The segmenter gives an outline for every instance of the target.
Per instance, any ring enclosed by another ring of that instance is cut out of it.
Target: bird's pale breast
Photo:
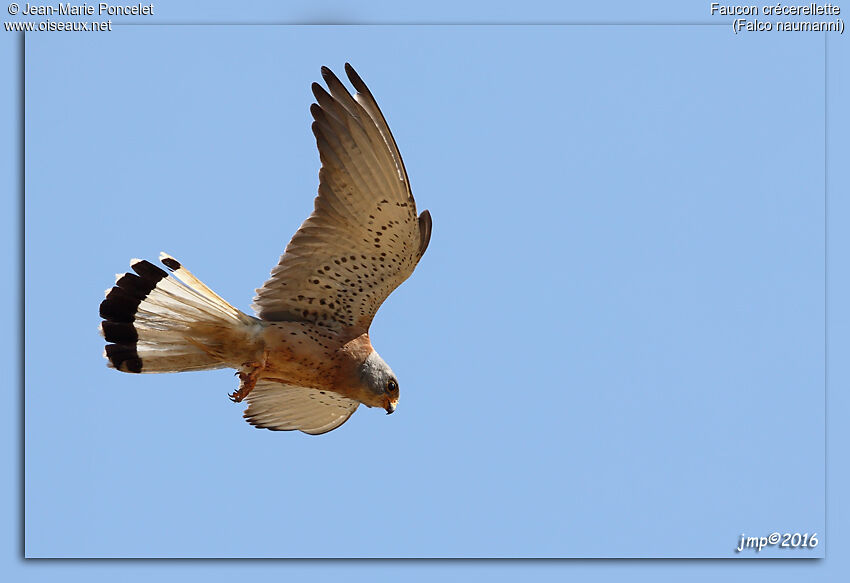
[[[274,322],[267,325],[260,337],[265,349],[265,364],[259,378],[272,379],[289,384],[333,391],[356,399],[349,389],[353,373],[373,349],[366,335],[350,340],[331,330],[305,322]]]

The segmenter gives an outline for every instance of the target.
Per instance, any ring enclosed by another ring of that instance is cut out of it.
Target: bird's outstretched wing
[[[342,425],[358,408],[359,402],[342,396],[334,392],[285,384],[267,380],[259,380],[247,398],[249,405],[243,415],[248,422],[256,427],[282,431],[297,430],[314,435],[325,433]]]
[[[370,91],[350,65],[346,64],[346,73],[357,93],[353,97],[335,75],[325,66],[321,71],[329,91],[314,82],[312,87],[317,103],[310,107],[315,121],[312,125],[321,159],[320,183],[313,213],[297,231],[265,284],[258,290],[252,306],[260,318],[271,321],[293,320],[308,321],[333,328],[344,327],[367,330],[377,310],[390,293],[410,276],[427,247],[431,231],[431,217],[427,210],[418,216],[405,169],[394,139]]]

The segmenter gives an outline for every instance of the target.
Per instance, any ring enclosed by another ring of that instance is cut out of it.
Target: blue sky
[[[841,387],[842,306],[829,303],[829,368],[825,370],[824,261],[840,262],[842,200],[829,199],[829,256],[824,248],[824,36],[817,34],[735,36],[729,26],[126,26],[102,35],[28,35],[26,49],[26,554],[31,557],[734,557],[740,533],[817,532],[823,542],[816,550],[762,550],[763,557],[821,557],[839,543],[825,523],[824,418],[842,397],[823,389]],[[435,217],[432,245],[413,277],[391,296],[372,325],[372,341],[400,378],[402,398],[395,416],[364,408],[340,429],[321,437],[254,430],[225,396],[236,384],[229,371],[168,375],[121,375],[105,367],[96,330],[101,293],[134,256],[152,259],[165,249],[243,311],[312,205],[319,170],[308,109],[321,64],[340,71],[345,60],[354,64],[380,102],[402,151],[418,203]],[[706,6],[670,13],[660,3],[642,13],[528,6],[528,20],[711,22]],[[476,12],[429,18],[420,12],[351,14],[331,8],[293,13],[297,19],[469,21]],[[238,15],[217,6],[202,14],[211,20],[283,20],[281,13],[258,4]],[[846,115],[834,106],[830,157],[846,160]],[[830,37],[830,63],[838,72],[846,55],[841,37]],[[190,20],[199,13],[184,7],[157,15],[164,21]],[[830,193],[847,184],[845,170],[832,163]],[[546,577],[578,568],[546,564],[529,567]],[[388,576],[411,564],[362,564]],[[845,89],[846,77],[832,74],[829,98]],[[829,286],[846,285],[843,273],[830,271]],[[338,566],[297,564],[332,574]],[[494,20],[527,20],[507,10]],[[60,568],[37,565],[29,574]]]

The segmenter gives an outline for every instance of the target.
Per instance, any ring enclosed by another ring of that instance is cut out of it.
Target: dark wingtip
[[[348,91],[338,77],[327,67],[322,67],[322,76],[330,91],[330,95],[339,100],[340,96],[339,93],[348,93]]]
[[[432,220],[430,212],[426,209],[418,216],[418,222],[420,233],[420,239],[419,256],[421,257],[426,251],[430,241],[432,230]]]
[[[369,91],[362,79],[350,63],[346,62],[345,65],[345,71],[350,81],[357,91],[364,93],[368,93]]]

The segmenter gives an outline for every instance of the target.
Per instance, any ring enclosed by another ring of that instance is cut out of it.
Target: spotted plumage
[[[108,364],[123,372],[140,373],[235,368],[240,380],[239,388],[230,397],[237,402],[247,399],[246,420],[255,426],[276,430],[299,430],[311,434],[325,433],[344,423],[361,403],[393,413],[398,401],[398,378],[372,347],[367,331],[378,309],[391,292],[410,276],[429,244],[432,220],[427,210],[418,215],[398,147],[373,96],[354,69],[346,63],[346,74],[356,92],[353,96],[327,67],[321,70],[328,89],[313,83],[312,127],[322,163],[313,214],[301,225],[252,303],[257,318],[241,312],[212,291],[174,258],[161,253],[161,262],[171,273],[143,260],[131,261],[132,273],[120,274],[99,308]]]

